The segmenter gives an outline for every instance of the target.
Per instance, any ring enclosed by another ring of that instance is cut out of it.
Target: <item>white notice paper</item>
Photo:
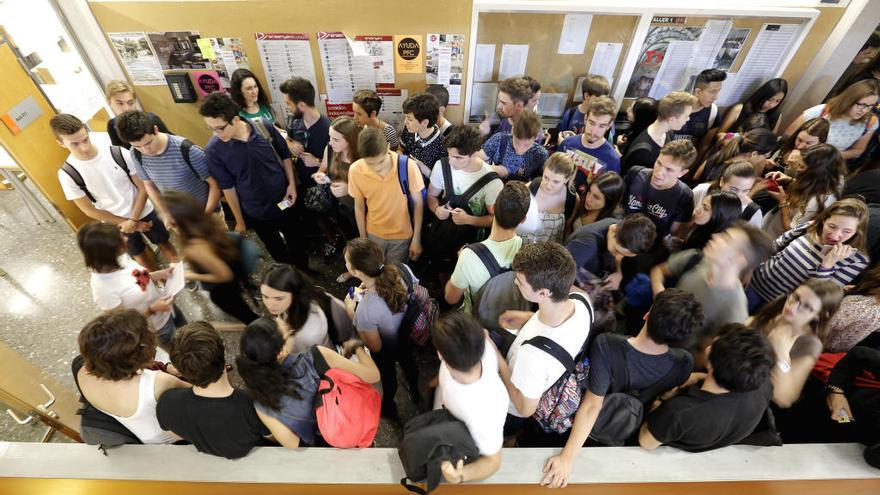
[[[652,87],[649,93],[649,96],[658,100],[670,92],[675,91],[683,91],[688,78],[687,69],[689,64],[695,41],[685,41],[675,40],[668,43],[667,49],[660,68],[657,74]]]
[[[727,36],[733,25],[733,21],[725,20],[708,20],[693,50],[688,70],[688,75],[695,75],[705,69],[712,67],[715,60],[724,43]]]
[[[284,102],[284,96],[279,90],[281,83],[294,76],[302,77],[310,81],[314,87],[318,88],[308,33],[255,33],[256,41],[260,57],[266,76],[268,90],[271,96],[272,104],[279,122],[285,122],[290,113]]]
[[[174,296],[184,288],[185,284],[184,266],[182,262],[171,264],[169,276],[165,283],[164,288],[166,296]]]
[[[342,32],[319,32],[317,36],[322,65],[324,70],[328,99],[329,103],[351,103],[354,92],[361,89],[375,90],[375,79],[372,56],[365,53],[358,55],[354,53],[347,37]]]
[[[591,14],[566,14],[564,20],[557,51],[558,54],[583,54],[588,36],[592,18]]]
[[[737,74],[736,80],[732,83],[725,81],[722,91],[729,87],[729,92],[723,95],[725,99],[718,102],[718,106],[726,106],[740,102],[765,81],[774,77],[783,69],[780,65],[789,52],[795,39],[799,33],[801,26],[797,24],[764,24],[751,47]]]
[[[366,55],[372,58],[375,82],[377,86],[388,85],[393,86],[395,81],[394,62],[394,53],[393,38],[390,34],[380,36],[357,36],[354,41],[353,48],[355,55]]]
[[[487,82],[492,80],[494,64],[494,60],[496,45],[494,44],[477,44],[474,65],[474,81],[479,82]]]
[[[489,115],[495,113],[496,102],[498,87],[497,83],[484,83],[474,82],[471,88],[471,100],[469,116],[470,116],[470,122],[481,122]]]
[[[521,77],[525,74],[525,70],[528,56],[529,45],[515,44],[503,44],[499,69],[498,80],[502,80],[514,77]]]
[[[161,65],[147,36],[144,32],[120,32],[107,34],[123,63],[134,85],[155,86],[167,85]]]
[[[622,43],[599,42],[595,44],[595,48],[588,74],[604,76],[613,87],[613,78],[623,46]]]
[[[544,93],[542,92],[538,102],[537,113],[542,117],[547,117],[556,118],[561,117],[565,109],[568,97],[568,93]]]

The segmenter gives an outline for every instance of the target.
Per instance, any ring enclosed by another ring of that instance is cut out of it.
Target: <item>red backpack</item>
[[[334,448],[363,448],[371,446],[377,432],[380,416],[381,402],[380,393],[370,385],[348,371],[331,368],[321,376],[315,403],[315,410],[319,431],[326,442]]]

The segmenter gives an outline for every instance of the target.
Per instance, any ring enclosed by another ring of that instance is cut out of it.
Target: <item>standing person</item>
[[[369,127],[380,129],[384,135],[387,142],[391,150],[396,151],[400,144],[397,132],[394,126],[379,119],[378,114],[381,109],[383,102],[376,92],[372,90],[362,89],[354,93],[353,100],[353,111],[354,119],[362,129]]]
[[[427,178],[431,176],[431,168],[439,160],[447,155],[444,143],[444,135],[436,124],[439,116],[439,104],[434,96],[427,93],[419,93],[406,99],[403,104],[402,108],[405,117],[400,139],[400,150],[405,154],[415,160],[424,177]]]
[[[674,135],[673,139],[690,139],[701,154],[710,147],[713,141],[721,120],[718,107],[713,103],[717,100],[727,75],[725,71],[718,69],[707,69],[702,71],[697,75],[693,90],[695,101],[688,120]]]
[[[504,181],[517,180],[528,182],[539,175],[547,157],[547,150],[536,141],[541,131],[541,120],[535,113],[527,109],[519,113],[514,123],[511,133],[499,132],[492,135],[483,145],[480,158],[492,164],[492,168]]]
[[[596,289],[601,292],[618,290],[622,278],[621,265],[623,258],[632,257],[647,253],[654,245],[656,234],[656,228],[653,222],[644,215],[636,212],[619,220],[612,217],[599,220],[576,230],[569,238],[565,246],[572,256],[578,268],[578,281],[582,283],[591,283],[598,279],[602,284]]]
[[[215,177],[235,218],[235,233],[244,233],[249,227],[254,229],[275,261],[293,263],[301,269],[308,270],[308,256],[291,206],[297,201],[297,183],[291,159],[292,155],[281,134],[265,120],[255,122],[239,117],[237,105],[226,94],[212,93],[205,98],[198,111],[213,134],[205,149],[211,175]]]
[[[118,119],[117,127],[121,138],[132,145],[131,155],[135,169],[142,180],[151,201],[159,213],[167,228],[171,227],[164,205],[161,200],[161,193],[168,191],[181,191],[189,194],[204,206],[206,212],[210,213],[219,212],[220,189],[216,181],[210,174],[206,158],[202,149],[185,138],[164,133],[158,130],[145,112],[133,111],[122,115]]]
[[[654,98],[646,97],[637,98],[626,110],[626,114],[629,122],[629,127],[618,135],[616,142],[617,149],[621,156],[626,156],[630,143],[644,131],[647,127],[655,122],[657,118],[657,112],[658,102]]]
[[[521,77],[513,77],[501,81],[498,86],[497,104],[496,109],[497,113],[486,117],[479,125],[480,134],[487,139],[497,133],[510,133],[516,120],[523,111],[529,109],[528,105],[532,95],[530,82]],[[531,140],[536,140],[540,129]]]
[[[573,191],[572,184],[575,173],[575,165],[570,157],[562,153],[556,152],[546,162],[541,178],[537,178],[530,182],[529,189],[533,196],[533,204],[530,208],[530,212],[525,223],[518,228],[518,232],[523,238],[523,244],[548,241],[562,242],[566,232],[570,231],[576,207],[579,201],[578,195]]]
[[[332,346],[328,331],[328,317],[318,303],[321,289],[315,286],[311,279],[290,265],[279,264],[272,267],[266,274],[260,287],[262,302],[272,316],[284,320],[288,325],[293,341],[292,353],[307,352],[314,345]]]
[[[136,100],[136,96],[132,87],[126,81],[118,80],[113,80],[108,83],[105,89],[105,96],[115,116],[108,121],[107,125],[107,129],[112,145],[119,146],[129,149],[130,144],[121,139],[116,129],[116,118],[126,112],[137,110]],[[153,123],[162,133],[171,134],[171,132],[158,115],[150,112],[145,112]]]
[[[604,172],[593,179],[586,190],[581,194],[582,200],[579,204],[572,225],[572,231],[597,221],[617,215],[624,192],[624,181],[616,172]]]
[[[837,148],[842,154],[844,160],[851,160],[860,156],[866,149],[870,140],[878,126],[878,119],[871,111],[877,104],[880,93],[880,84],[875,80],[864,80],[851,85],[838,95],[829,100],[827,104],[822,104],[809,108],[788,127],[785,134],[791,136],[807,120],[815,118],[823,118],[829,121],[830,125],[827,142]]]
[[[582,134],[571,136],[563,140],[558,147],[558,151],[568,154],[575,163],[577,173],[574,181],[575,191],[582,195],[586,190],[589,183],[598,175],[607,171],[620,173],[620,157],[610,142],[604,137],[612,125],[616,111],[616,104],[613,99],[606,96],[594,98],[590,104],[584,117],[584,124]]]
[[[264,119],[269,122],[275,124],[276,122],[274,111],[270,105],[267,97],[256,75],[248,69],[241,68],[234,71],[231,78],[230,87],[230,94],[233,100],[240,108],[238,115],[243,119],[257,120]]]
[[[291,113],[292,120],[287,129],[288,145],[295,158],[294,167],[297,174],[297,185],[300,192],[304,194],[306,188],[317,185],[311,176],[316,172],[321,163],[329,138],[330,120],[315,108],[316,91],[309,80],[298,77],[292,77],[281,84],[279,89],[285,96],[285,104]]]
[[[196,201],[185,193],[171,191],[162,196],[170,218],[180,234],[183,254],[191,269],[185,272],[186,279],[200,282],[209,293],[211,301],[223,311],[247,324],[258,317],[244,300],[242,284],[248,280],[244,268],[242,251],[243,239],[240,235],[230,236],[210,214],[206,213]]]
[[[735,105],[728,110],[726,115],[718,130],[718,134],[725,133],[731,129],[739,129],[750,116],[756,114],[763,114],[767,116],[768,129],[772,130],[774,134],[778,133],[781,122],[781,115],[780,108],[788,92],[788,84],[786,80],[781,78],[775,78],[769,80],[757,89],[745,100]]]
[[[445,118],[445,112],[449,104],[449,93],[447,88],[441,84],[431,84],[426,87],[425,92],[432,95],[437,99],[439,106],[439,114],[436,123],[444,137],[447,136],[453,124]]]
[[[98,147],[91,143],[89,133],[82,121],[70,114],[59,114],[50,119],[50,126],[58,144],[71,152],[58,173],[58,178],[66,198],[71,201],[88,217],[114,225],[126,236],[128,254],[146,268],[155,272],[157,266],[152,251],[148,250],[143,235],[158,246],[165,259],[171,262],[176,261],[177,254],[171,243],[169,233],[150,204],[146,189],[129,156],[116,146]]]
[[[755,169],[755,176],[762,176],[766,167],[773,164],[769,158],[776,151],[778,139],[770,130],[758,128],[738,136],[729,141],[718,153],[708,158],[694,173],[694,183],[705,182],[716,180],[723,172],[725,168],[735,161],[748,161]]]
[[[702,205],[706,196],[719,192],[725,192],[734,194],[739,198],[741,206],[741,213],[740,218],[759,228],[763,225],[763,214],[760,207],[749,195],[757,179],[753,165],[747,161],[735,161],[726,166],[723,172],[715,181],[702,183],[693,188],[694,205]]]
[[[715,234],[726,229],[739,219],[742,214],[741,201],[734,193],[719,191],[704,197],[702,202],[695,207],[688,235],[681,249],[702,249]]]
[[[672,92],[661,98],[657,105],[657,119],[651,124],[638,136],[633,136],[629,141],[627,152],[623,157],[621,163],[621,171],[624,175],[633,166],[651,167],[659,155],[662,147],[673,140],[674,133],[682,128],[687,121],[696,102],[696,97],[688,93],[682,92]]]
[[[319,184],[326,184],[329,179],[330,190],[338,205],[338,213],[339,225],[345,239],[350,239],[357,236],[357,226],[354,213],[354,199],[348,194],[348,186],[349,172],[351,165],[361,157],[357,145],[359,135],[361,130],[353,118],[346,116],[340,116],[333,120],[329,129],[329,138],[328,145],[324,152],[321,164],[318,171],[311,177]]]
[[[593,101],[598,98],[610,95],[610,85],[608,80],[603,76],[590,74],[584,78],[580,88],[582,100],[579,104],[568,108],[564,111],[556,128],[557,136],[557,144],[561,143],[566,139],[584,132],[584,126],[588,111]],[[613,127],[613,115],[611,124]]]
[[[396,152],[389,150],[384,134],[376,128],[368,127],[361,131],[358,138],[358,149],[363,157],[353,163],[349,172],[349,193],[354,199],[356,220],[360,237],[367,237],[378,245],[384,254],[386,262],[404,261],[408,258],[415,260],[422,254],[421,234],[424,211],[422,191],[424,187],[422,176],[415,162],[407,159],[405,167],[408,190],[404,193],[403,183],[399,175],[400,157]],[[412,222],[408,209],[409,200],[412,205]]]

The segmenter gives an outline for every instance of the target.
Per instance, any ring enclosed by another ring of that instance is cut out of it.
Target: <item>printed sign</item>
[[[396,69],[398,73],[421,73],[423,69],[423,51],[420,35],[398,35],[394,36],[395,48]]]
[[[12,108],[6,113],[0,117],[13,134],[18,134],[27,127],[43,115],[43,111],[40,107],[37,102],[32,96],[29,96]]]
[[[225,92],[219,75],[216,71],[193,71],[191,74],[200,98],[214,92]]]

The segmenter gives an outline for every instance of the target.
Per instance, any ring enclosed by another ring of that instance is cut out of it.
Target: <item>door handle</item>
[[[20,425],[29,425],[35,421],[34,415],[29,415],[23,419],[16,413],[11,409],[7,409],[6,412]]]
[[[36,410],[54,419],[58,419],[60,416],[55,412],[47,408],[53,405],[56,400],[55,396],[51,392],[44,384],[40,384],[40,386],[43,391],[48,397],[48,399],[45,403],[39,404],[35,407]],[[7,413],[20,425],[28,425],[34,422],[36,418],[32,414],[27,416],[26,418],[22,418],[14,411],[10,409],[7,409]]]

